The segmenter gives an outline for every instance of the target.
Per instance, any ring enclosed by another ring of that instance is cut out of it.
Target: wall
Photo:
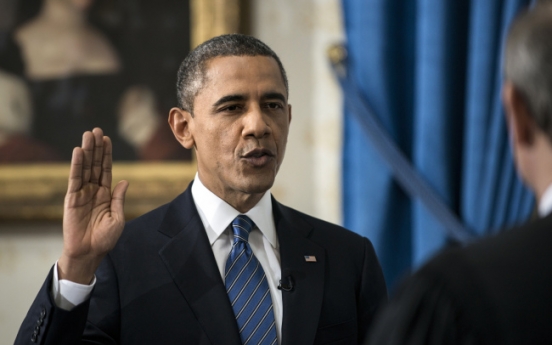
[[[342,38],[340,5],[338,0],[261,0],[251,5],[251,32],[272,47],[281,58],[289,76],[290,86],[290,102],[293,108],[293,118],[285,161],[272,191],[279,201],[312,215],[337,223],[341,222],[340,201],[341,98],[338,87],[332,77],[326,57],[326,50],[329,44],[339,42]],[[0,224],[0,345],[12,344],[20,324],[51,266],[60,254],[62,245],[61,224]]]
[[[284,162],[272,191],[278,200],[299,210],[332,222],[340,223],[341,219],[340,179],[341,147],[341,97],[338,86],[333,78],[327,59],[326,50],[330,44],[342,41],[341,10],[339,0],[283,0],[279,1],[258,1],[253,4],[252,13],[252,33],[268,44],[280,57],[287,72],[290,85],[290,95],[289,100],[292,105],[292,119],[288,146]]]
[[[61,224],[0,224],[0,345],[13,344],[19,326],[51,267],[61,253],[62,245]]]

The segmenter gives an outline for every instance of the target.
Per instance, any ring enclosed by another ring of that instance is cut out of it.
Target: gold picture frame
[[[66,191],[70,164],[66,163],[38,164],[12,164],[0,165],[0,221],[61,220],[63,213],[63,202]],[[125,202],[125,215],[129,220],[171,200],[183,191],[195,176],[196,164],[193,159],[192,162],[179,163],[167,162],[148,163],[138,162],[114,162],[113,171],[113,182],[126,179],[130,183]],[[226,33],[237,32],[239,28],[241,7],[239,0],[190,0],[191,24],[191,43],[192,47],[214,36]]]

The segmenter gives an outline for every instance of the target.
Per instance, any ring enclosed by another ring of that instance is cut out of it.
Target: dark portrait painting
[[[0,221],[61,220],[72,149],[81,144],[82,132],[100,126],[113,141],[113,181],[126,180],[130,183],[125,202],[125,216],[130,219],[169,201],[185,189],[195,175],[196,165],[190,151],[183,148],[175,139],[167,122],[169,110],[177,104],[175,86],[178,67],[190,48],[214,36],[247,28],[242,0],[0,0]]]
[[[15,163],[61,162],[70,160],[72,149],[80,144],[82,132],[100,126],[113,141],[113,157],[115,161],[191,161],[191,152],[183,148],[175,139],[167,123],[169,108],[176,106],[175,83],[178,66],[190,49],[190,3],[184,0],[0,0],[0,136],[0,164]]]

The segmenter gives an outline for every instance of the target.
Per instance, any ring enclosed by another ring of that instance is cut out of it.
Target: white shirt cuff
[[[58,275],[58,271],[57,260],[54,267],[52,286],[52,296],[57,307],[69,311],[89,298],[90,295],[96,282],[96,278],[95,275],[90,285],[79,284],[65,279],[59,280]]]

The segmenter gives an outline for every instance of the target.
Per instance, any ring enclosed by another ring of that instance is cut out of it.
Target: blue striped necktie
[[[262,267],[252,251],[248,242],[249,234],[255,226],[252,220],[244,215],[240,215],[231,222],[234,236],[233,245],[226,263],[225,274],[225,285],[238,324],[242,345],[272,345],[278,343],[273,311],[272,301],[266,277]]]

